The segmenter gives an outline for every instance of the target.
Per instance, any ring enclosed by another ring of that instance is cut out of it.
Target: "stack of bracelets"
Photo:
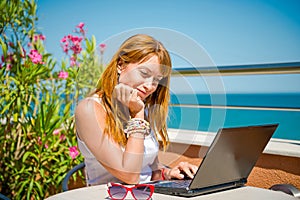
[[[134,134],[134,138],[135,137],[139,134],[137,134],[134,133],[139,133],[140,135],[141,136],[137,138],[146,138],[144,137],[150,134],[150,124],[146,120],[138,118],[131,118],[127,123],[127,125],[125,129],[124,128],[124,133],[127,134],[127,138],[129,138],[130,135]]]

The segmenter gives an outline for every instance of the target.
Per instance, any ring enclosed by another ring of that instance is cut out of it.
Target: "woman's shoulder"
[[[100,111],[104,111],[105,113],[105,108],[103,104],[102,105],[101,97],[100,99],[97,95],[93,95],[85,98],[80,101],[76,107],[75,111],[75,115],[86,114],[90,113],[91,112]]]

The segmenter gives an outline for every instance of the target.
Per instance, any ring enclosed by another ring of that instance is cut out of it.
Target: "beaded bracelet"
[[[170,180],[171,179],[170,175],[170,171],[171,169],[167,167],[162,168],[160,169],[161,171],[161,180]]]
[[[165,172],[165,168],[162,168],[161,171],[161,180],[166,180],[166,178],[164,174]]]
[[[127,138],[132,134],[137,133],[141,133],[145,135],[146,136],[150,134],[150,124],[146,120],[138,118],[131,118],[127,123],[127,125],[125,129],[124,128],[124,133],[127,134]]]

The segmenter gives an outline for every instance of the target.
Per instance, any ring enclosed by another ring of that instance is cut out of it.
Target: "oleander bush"
[[[2,0],[0,4],[0,31],[1,35],[0,42],[1,48],[0,53],[1,58],[0,65],[0,118],[1,122],[0,131],[0,192],[13,199],[43,199],[53,194],[61,192],[61,183],[68,170],[84,160],[78,151],[74,123],[74,108],[77,102],[88,93],[95,83],[102,71],[102,66],[99,59],[105,47],[104,43],[100,45],[100,55],[97,49],[95,37],[87,38],[83,23],[79,23],[75,28],[75,33],[62,36],[61,46],[65,56],[58,62],[50,53],[46,51],[45,44],[46,36],[36,29],[38,19],[36,13],[38,4],[33,0]]]

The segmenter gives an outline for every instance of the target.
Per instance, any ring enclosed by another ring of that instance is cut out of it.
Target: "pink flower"
[[[11,70],[12,66],[12,65],[8,63],[6,66],[6,70],[9,71]]]
[[[106,48],[106,44],[102,43],[98,46],[102,49],[105,49]]]
[[[78,28],[79,28],[79,32],[82,33],[83,36],[85,36],[85,30],[83,28],[85,24],[82,22],[81,22],[75,27]],[[76,31],[76,30],[75,29],[75,31]]]
[[[33,63],[38,64],[44,64],[42,61],[42,55],[37,52],[39,51],[32,49],[31,48],[29,55],[28,55]]]
[[[55,129],[53,132],[53,135],[57,135],[61,132],[60,131],[59,129]]]
[[[47,37],[41,34],[38,35],[34,35],[34,41],[36,41],[40,39],[40,40],[44,41],[46,38]]]
[[[67,38],[68,39],[65,35],[61,40],[60,42],[63,43],[67,42]]]
[[[40,145],[42,145],[41,137],[39,136],[37,140],[39,140],[36,142]]]
[[[82,22],[81,22],[75,27],[82,29],[83,28],[85,24]]]
[[[104,51],[106,47],[106,44],[102,43],[99,45],[100,49],[100,50],[101,55]]]
[[[70,38],[74,45],[77,45],[81,43],[79,42],[81,42],[83,38],[81,37],[76,36],[72,36],[72,38]]]
[[[62,141],[64,141],[66,138],[67,137],[63,134],[61,134],[60,139]]]
[[[58,75],[58,78],[64,79],[68,78],[68,72],[62,71],[60,71]]]
[[[70,59],[70,66],[72,66],[72,67],[77,65],[76,60],[76,58],[72,56]]]
[[[79,153],[76,146],[71,146],[73,147],[69,147],[69,154],[73,160],[74,159],[79,155]]]
[[[44,146],[47,150],[49,146],[48,145],[48,144],[45,144]]]
[[[83,41],[83,37],[74,36],[70,35],[67,36],[64,36],[61,40],[60,42],[64,52],[65,52],[67,55],[69,50],[72,50],[74,54],[79,54],[82,50],[81,45],[82,39]]]
[[[70,48],[73,52],[75,54],[79,54],[80,53],[82,49],[80,45],[75,45]]]
[[[68,44],[65,44],[63,47],[63,51],[67,54],[69,49],[68,46]]]
[[[46,36],[41,34],[40,33],[39,38],[44,41],[46,38]]]

